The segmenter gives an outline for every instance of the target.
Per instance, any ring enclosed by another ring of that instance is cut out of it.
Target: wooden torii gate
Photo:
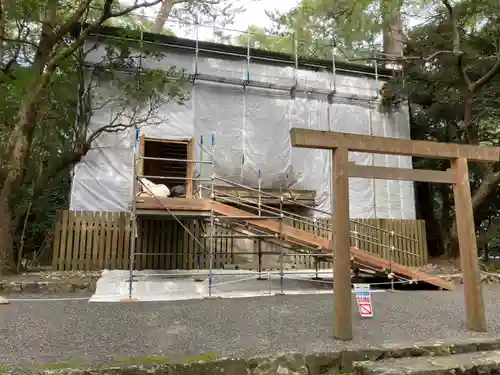
[[[467,326],[471,331],[486,332],[486,323],[481,283],[469,180],[468,161],[491,163],[500,161],[500,147],[486,147],[359,135],[355,134],[292,128],[290,132],[292,146],[301,148],[324,149],[332,151],[332,188],[334,196],[332,210],[333,234],[332,249],[334,253],[334,337],[341,340],[352,340],[353,333],[352,329],[349,218],[349,177],[430,182],[437,183],[448,183],[453,185],[456,214],[456,221],[460,252],[460,257],[463,279]],[[451,160],[452,167],[445,171],[409,169],[356,165],[348,161],[348,151],[378,154],[386,154]]]

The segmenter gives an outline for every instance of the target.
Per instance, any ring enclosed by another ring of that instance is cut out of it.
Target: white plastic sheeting
[[[132,298],[141,301],[170,301],[200,299],[207,298],[209,294],[208,278],[206,270],[198,271],[170,270],[166,271],[158,270],[142,270],[134,272],[134,281],[132,287]],[[275,295],[281,293],[280,275],[274,274],[267,275],[268,280],[264,282],[256,280],[259,274],[255,271],[244,271],[218,270],[212,279],[212,285],[211,296],[218,298],[243,298]],[[314,294],[331,294],[332,269],[319,271],[319,275],[325,280],[320,283],[310,280],[316,275],[314,270],[302,270],[296,274],[292,271],[286,272],[283,284],[283,293],[287,295]],[[95,292],[88,302],[118,302],[129,297],[129,272],[124,270],[103,270],[102,274],[97,283]],[[385,290],[379,289],[371,292],[385,292]]]
[[[289,129],[295,127],[391,137],[409,138],[409,125],[408,114],[404,108],[389,114],[382,113],[377,109],[356,101],[328,104],[326,100],[297,98],[293,100],[287,95],[279,94],[268,89],[246,88],[198,81],[192,86],[190,100],[182,106],[171,102],[163,106],[155,115],[155,124],[142,126],[140,131],[148,137],[166,139],[196,139],[197,159],[210,157],[198,146],[203,135],[204,146],[210,150],[212,133],[215,140],[215,172],[218,176],[246,185],[257,186],[258,169],[262,170],[262,188],[287,188],[316,190],[319,209],[329,212],[331,205],[331,157],[328,151],[291,148]],[[71,210],[92,210],[125,211],[131,208],[133,170],[134,130],[124,132],[105,134],[97,140],[96,146],[75,169],[71,198]],[[415,212],[413,187],[412,182],[354,179],[350,179],[350,218],[375,218],[415,219]],[[246,61],[225,60],[200,57],[197,65],[200,73],[224,77],[246,78]],[[373,96],[377,87],[374,77],[350,76],[337,72],[336,87],[339,94]],[[293,86],[293,69],[261,64],[251,64],[251,79]],[[359,164],[411,168],[411,157],[405,157],[351,153],[350,160]],[[167,52],[162,60],[144,60],[144,67],[168,67],[173,65],[193,71],[194,55]],[[298,74],[300,87],[330,88],[331,77],[328,73],[300,70]],[[106,106],[93,114],[90,127],[99,127],[109,122],[114,110]],[[98,48],[88,57],[90,61],[101,61]],[[201,177],[208,177],[212,172],[211,167],[204,165]]]

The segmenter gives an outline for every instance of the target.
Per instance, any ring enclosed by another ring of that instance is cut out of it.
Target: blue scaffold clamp
[[[140,138],[140,129],[136,124],[135,129],[135,142],[138,143]]]

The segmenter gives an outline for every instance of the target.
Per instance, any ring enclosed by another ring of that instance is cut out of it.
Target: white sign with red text
[[[370,284],[354,284],[354,288],[358,309],[360,316],[364,318],[368,318],[373,317],[373,313],[371,297]]]

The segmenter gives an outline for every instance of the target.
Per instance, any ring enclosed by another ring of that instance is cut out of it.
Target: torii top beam
[[[450,160],[458,158],[464,158],[470,161],[492,163],[500,161],[500,147],[488,147],[426,141],[420,141],[404,139],[361,135],[348,133],[292,128],[290,132],[292,146],[302,148],[327,149],[335,149],[341,147],[347,147],[349,151],[382,154],[399,155],[439,159],[446,159]]]

